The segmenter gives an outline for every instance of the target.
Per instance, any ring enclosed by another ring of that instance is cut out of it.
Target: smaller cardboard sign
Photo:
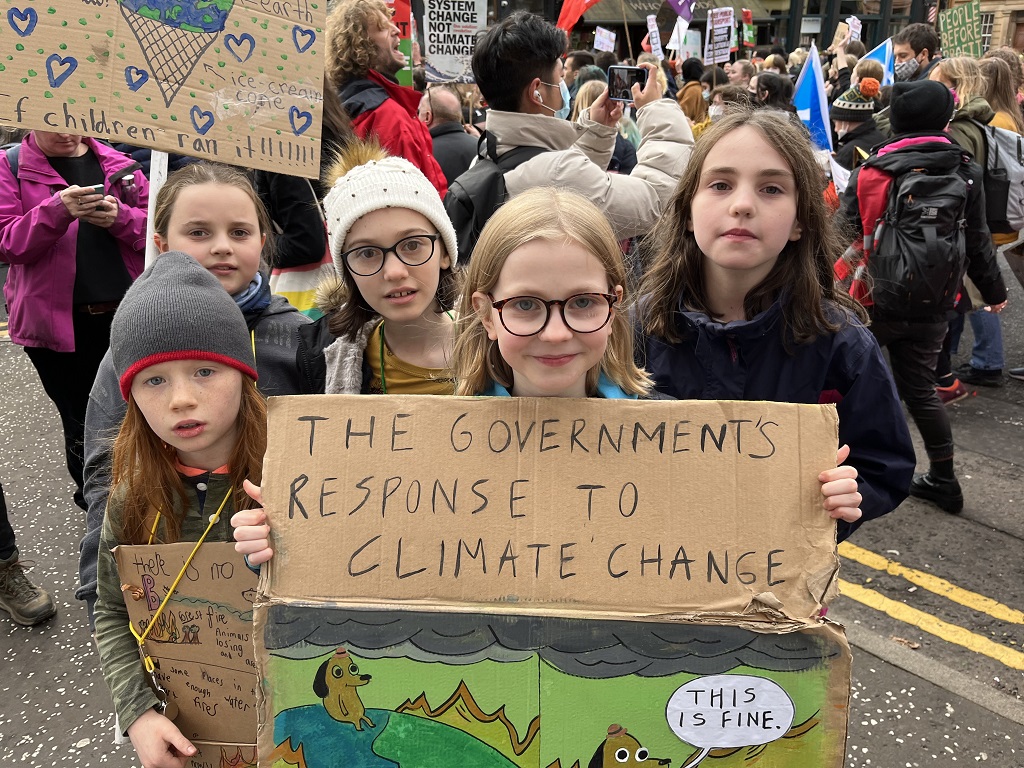
[[[651,51],[661,62],[665,57],[662,47],[659,28],[656,15],[652,14],[646,17],[647,25],[649,34],[648,37],[651,47]]]
[[[682,39],[682,44],[678,49],[677,58],[684,60],[688,58],[698,58],[702,55],[703,49],[701,33],[700,30],[688,29]]]
[[[834,50],[846,37],[850,31],[849,23],[842,21],[838,23],[832,42],[830,46],[830,50]]]
[[[487,25],[487,0],[436,0],[426,4],[423,17],[425,67],[428,80],[448,82],[474,82],[471,63],[477,35]]]
[[[939,27],[943,56],[948,57],[966,56],[979,59],[983,53],[980,19],[981,15],[979,0],[973,1],[939,13]]]
[[[846,23],[848,24],[850,32],[850,36],[851,41],[857,40],[861,40],[862,25],[862,21],[855,16],[851,16],[846,19]]]
[[[603,27],[598,26],[595,30],[594,46],[596,50],[613,52],[615,51],[616,33]]]
[[[733,7],[711,9],[708,19],[708,31],[705,46],[704,59],[706,64],[717,64],[729,61],[731,48],[735,31],[734,10]]]
[[[146,640],[146,647],[157,666],[157,678],[179,710],[174,722],[187,739],[230,744],[255,744],[257,716],[256,701],[258,683],[252,634],[253,603],[258,579],[231,542],[207,542],[201,546]],[[116,547],[114,553],[130,619],[140,635],[148,626],[195,545],[193,541],[166,545]]]

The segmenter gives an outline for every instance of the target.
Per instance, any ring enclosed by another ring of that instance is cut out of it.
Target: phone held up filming
[[[643,89],[647,78],[647,70],[641,67],[623,66],[616,65],[608,68],[608,78],[609,98],[616,101],[629,102],[633,100],[632,87],[636,83]]]

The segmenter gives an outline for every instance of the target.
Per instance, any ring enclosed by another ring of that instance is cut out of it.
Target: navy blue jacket
[[[806,345],[793,345],[792,354],[784,348],[782,305],[778,302],[751,320],[721,324],[700,313],[684,311],[681,304],[676,316],[676,329],[683,340],[675,345],[654,337],[643,337],[637,347],[639,362],[654,376],[656,389],[680,399],[759,400],[795,403],[835,403],[839,414],[839,444],[848,444],[852,451],[847,462],[859,471],[858,486],[863,497],[861,522],[850,524],[839,520],[838,535],[842,541],[862,522],[889,513],[907,497],[916,461],[907,424],[889,369],[873,336],[867,328],[853,317],[837,333],[820,336]]]

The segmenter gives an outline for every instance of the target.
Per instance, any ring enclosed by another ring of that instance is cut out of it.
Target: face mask
[[[570,105],[571,97],[567,86],[564,80],[560,80],[559,83],[562,102],[562,107],[554,112],[553,117],[560,119],[567,119],[570,112]]]
[[[912,58],[894,65],[894,76],[897,81],[907,81],[918,71],[920,64],[916,58]]]
[[[702,97],[704,101],[709,101],[710,99],[710,91],[702,91]]]
[[[724,112],[724,108],[719,105],[711,105],[708,109],[708,113],[710,118],[712,122],[715,122],[723,116]]]

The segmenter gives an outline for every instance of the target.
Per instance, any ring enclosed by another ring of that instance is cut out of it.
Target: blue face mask
[[[559,83],[560,91],[562,102],[562,107],[554,112],[553,117],[560,119],[567,119],[570,113],[570,107],[571,97],[567,86],[564,80],[560,80]]]

